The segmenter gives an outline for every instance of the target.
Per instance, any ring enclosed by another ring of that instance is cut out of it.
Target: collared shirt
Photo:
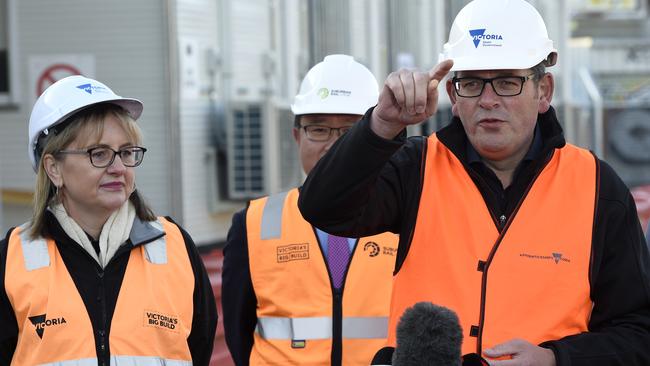
[[[323,252],[327,255],[328,249],[328,236],[329,234],[317,228],[315,228],[318,236],[319,243]],[[353,238],[347,238],[350,250],[350,253],[352,253],[354,249],[357,239]]]
[[[504,189],[502,183],[496,175],[483,161],[481,157],[469,141],[466,146],[467,163],[480,174],[485,180],[489,188],[498,199],[499,215],[507,211],[506,207],[508,202],[514,199],[513,195],[512,184]],[[540,156],[543,146],[543,142],[539,125],[537,124],[534,131],[534,135],[532,143],[529,149],[522,160],[518,165],[514,171],[512,181],[516,181],[521,172],[533,161]]]

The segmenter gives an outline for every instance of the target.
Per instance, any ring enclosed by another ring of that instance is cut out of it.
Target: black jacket
[[[86,307],[93,329],[99,364],[109,365],[110,352],[108,342],[114,310],[127,266],[131,250],[156,239],[162,235],[153,236],[148,234],[132,236],[115,254],[103,271],[98,263],[78,244],[68,237],[52,213],[46,212],[46,227],[50,237],[54,239],[61,257],[67,268]],[[213,347],[217,321],[217,313],[214,296],[207,274],[195,245],[189,235],[181,228],[182,233],[188,252],[195,279],[193,298],[193,318],[191,332],[187,340],[194,365],[208,366]],[[16,347],[18,335],[18,325],[4,286],[8,241],[12,228],[0,245],[0,365],[9,365]],[[103,352],[100,346],[104,342],[108,351]],[[104,310],[106,315],[106,321],[101,320]]]
[[[593,233],[590,274],[591,296],[594,306],[589,322],[589,332],[546,342],[542,345],[555,351],[558,366],[597,365],[650,365],[650,260],[633,199],[628,189],[608,164],[599,160],[598,169],[598,196]],[[408,252],[418,210],[426,144],[424,139],[419,137],[406,139],[403,134],[389,141],[376,136],[369,127],[370,110],[363,120],[337,141],[311,172],[303,186],[299,200],[299,206],[303,216],[313,224],[337,235],[360,236],[389,231],[401,234],[395,271],[398,272]],[[524,196],[526,188],[551,157],[553,149],[564,147],[565,141],[555,113],[553,109],[539,116],[537,133],[541,135],[542,145],[532,161],[525,161],[517,169],[511,185],[504,190],[495,175],[482,163],[471,162],[467,153],[472,151],[459,119],[455,117],[451,123],[436,133],[439,140],[457,156],[480,191],[499,230]]]
[[[223,321],[226,342],[235,366],[248,366],[250,362],[250,357],[254,341],[254,335],[257,322],[257,299],[251,277],[249,258],[246,219],[248,207],[232,215],[232,224],[228,232],[226,245],[223,250],[224,255],[221,294]],[[332,364],[340,363],[342,349],[341,344],[340,333],[335,332],[333,337],[332,354]],[[338,296],[337,305],[333,304],[334,312],[340,311],[339,304],[342,298]]]
[[[247,366],[254,341],[254,332],[257,322],[257,316],[256,312],[257,300],[254,290],[250,273],[246,221],[247,208],[234,214],[232,219],[232,223],[227,236],[227,243],[223,250],[224,254],[221,297],[223,314],[223,320],[226,342],[235,366]]]

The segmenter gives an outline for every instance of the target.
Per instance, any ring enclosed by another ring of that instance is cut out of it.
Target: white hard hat
[[[143,109],[143,105],[138,99],[124,98],[115,94],[111,89],[101,82],[79,75],[67,77],[56,82],[46,89],[34,104],[29,121],[29,133],[28,152],[30,160],[35,171],[37,170],[37,163],[40,158],[37,148],[38,139],[43,134],[47,135],[53,127],[65,121],[68,117],[84,108],[96,104],[105,102],[115,104],[125,109],[134,120],[139,118]]]
[[[326,56],[323,61],[317,64],[309,70],[301,84],[299,92],[295,97],[291,109],[294,115],[313,114],[350,114],[363,115],[371,107],[377,104],[379,92],[377,80],[367,68],[354,60],[352,56],[338,54]]]
[[[454,21],[451,28],[448,42],[443,46],[443,50],[439,57],[439,61],[453,58],[454,64],[451,71],[474,70],[528,69],[546,60],[546,66],[551,66],[555,64],[557,57],[557,51],[553,46],[553,41],[549,39],[546,27],[542,18],[535,8],[524,0],[474,0],[461,9]]]

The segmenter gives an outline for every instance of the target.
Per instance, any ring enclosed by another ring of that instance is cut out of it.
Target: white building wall
[[[269,179],[274,183],[270,185],[270,193],[283,191],[301,184],[303,177],[302,169],[296,144],[292,134],[293,126],[293,115],[290,110],[290,105],[299,89],[300,84],[309,67],[308,4],[303,0],[271,0],[272,8],[272,14],[271,18],[274,31],[272,42],[274,61],[273,74],[272,105],[270,117],[270,124],[273,128],[274,142],[269,149],[270,164]]]
[[[302,23],[299,14],[304,10],[298,0],[256,0],[246,1],[224,0],[218,2],[206,0],[177,0],[175,11],[177,15],[175,23],[179,47],[179,135],[181,160],[183,224],[198,244],[205,244],[224,241],[234,212],[244,207],[245,202],[218,196],[219,182],[226,182],[225,177],[216,177],[214,134],[215,124],[226,122],[214,112],[221,107],[227,116],[232,107],[250,103],[260,106],[264,112],[263,122],[265,174],[269,194],[282,189],[282,181],[288,179],[283,174],[282,163],[297,158],[291,137],[290,128],[292,121],[282,110],[286,110],[298,87],[298,69],[306,57],[300,29]],[[187,69],[183,64],[192,61],[196,67],[198,85],[192,93],[183,90]],[[196,47],[197,60],[190,60],[182,54],[187,43]]]
[[[5,32],[7,24],[6,9],[6,1],[2,0],[4,1],[0,1],[0,50],[7,49],[8,43],[7,39],[7,35]]]
[[[214,105],[223,103],[217,72],[222,72],[220,59],[224,56],[220,43],[219,4],[211,0],[178,0],[176,6],[176,21],[179,49],[179,117],[180,169],[182,196],[182,215],[184,228],[190,233],[197,244],[205,244],[223,241],[230,225],[232,212],[243,207],[243,203],[234,203],[220,200],[215,196],[217,191],[216,162],[214,158],[213,134],[215,121]],[[198,82],[192,91],[183,90],[191,76],[183,74],[192,71],[196,72],[194,81]],[[193,56],[183,55],[189,46],[194,47]],[[194,66],[186,66],[188,62]]]
[[[136,97],[142,100],[145,106],[144,112],[139,122],[143,130],[145,146],[149,149],[142,166],[137,169],[137,185],[158,214],[168,214],[170,210],[169,162],[168,118],[165,109],[168,92],[167,44],[163,2],[154,0],[129,1],[125,0],[100,1],[64,0],[53,1],[21,0],[15,2],[19,52],[18,82],[23,86],[19,103],[15,109],[0,110],[3,131],[0,135],[0,170],[12,174],[2,174],[0,184],[3,189],[32,192],[35,178],[27,156],[27,124],[36,89],[29,84],[29,56],[55,54],[91,54],[95,60],[95,77],[109,85],[120,95]],[[9,227],[26,220],[25,213],[30,210],[15,210],[18,216],[6,211],[3,231]]]
[[[250,0],[246,1],[224,0],[229,3],[229,24],[227,37],[231,38],[230,47],[226,51],[225,56],[229,59],[227,65],[229,66],[225,71],[231,75],[231,87],[229,91],[229,98],[240,102],[247,101],[263,101],[267,96],[267,91],[273,84],[272,75],[268,73],[269,61],[273,60],[274,51],[272,42],[276,42],[274,28],[271,22],[271,12],[270,0]]]
[[[369,25],[371,21],[369,18],[369,9],[370,5],[368,1],[364,0],[352,0],[349,2],[350,24],[350,53],[356,58],[354,59],[369,67],[372,56],[372,52],[368,47],[371,38],[369,29]]]
[[[276,0],[276,8],[275,25],[279,48],[276,51],[276,66],[279,77],[277,88],[275,95],[276,104],[289,108],[304,76],[309,68],[308,19],[308,9],[307,2],[303,0]]]

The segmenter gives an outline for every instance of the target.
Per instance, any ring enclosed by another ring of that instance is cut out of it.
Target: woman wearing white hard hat
[[[169,218],[156,217],[136,189],[134,168],[141,164],[147,149],[141,146],[141,133],[135,121],[140,117],[143,107],[139,100],[119,97],[106,84],[81,76],[71,76],[54,83],[39,98],[33,108],[29,123],[28,153],[37,177],[32,221],[9,231],[0,247],[0,364],[23,365],[49,364],[66,365],[208,365],[217,322],[216,306],[207,275],[190,236]]]

